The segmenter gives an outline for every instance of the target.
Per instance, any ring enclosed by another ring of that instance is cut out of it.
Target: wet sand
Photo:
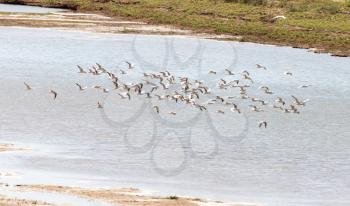
[[[196,198],[172,196],[164,197],[147,194],[141,190],[132,188],[110,189],[93,189],[74,187],[51,185],[9,185],[4,183],[0,183],[0,187],[3,188],[6,195],[6,189],[19,193],[38,192],[42,194],[58,194],[67,195],[80,198],[92,202],[98,201],[107,205],[138,206],[258,206],[257,204],[239,203],[226,203],[218,201],[212,201]],[[49,202],[45,202],[40,200],[35,200],[35,196],[29,199],[25,199],[10,197],[0,194],[0,205],[16,205],[20,206],[31,205],[63,205],[57,203],[53,200]]]
[[[14,13],[0,12],[0,26],[15,26],[43,28],[53,28],[67,30],[75,30],[91,32],[108,33],[129,33],[146,34],[169,35],[181,35],[192,36],[211,39],[231,39],[238,40],[242,37],[229,35],[220,35],[201,33],[196,33],[190,30],[181,29],[174,26],[159,25],[155,25],[144,22],[136,21],[131,21],[115,17],[113,18],[98,14],[94,14],[70,12],[44,13]]]
[[[16,151],[26,150],[28,149],[22,148],[15,147],[13,144],[1,144],[0,142],[0,152]]]
[[[44,202],[33,200],[28,200],[12,198],[1,195],[0,196],[0,205],[3,206],[29,206],[33,205],[40,206],[55,206],[55,205]]]

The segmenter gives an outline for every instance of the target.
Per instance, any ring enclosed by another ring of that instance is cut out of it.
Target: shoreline
[[[184,35],[202,38],[230,41],[236,41],[247,42],[280,46],[286,46],[294,48],[307,49],[315,53],[330,53],[330,55],[340,57],[350,57],[350,49],[348,50],[342,47],[334,46],[328,48],[321,42],[315,42],[312,44],[301,43],[290,40],[284,41],[279,41],[263,37],[264,36],[238,35],[236,34],[232,35],[226,32],[222,32],[220,33],[206,29],[200,29],[175,23],[171,24],[168,24],[144,18],[139,18],[131,16],[125,16],[107,12],[103,10],[95,10],[87,8],[80,8],[79,5],[74,6],[68,5],[63,1],[62,3],[49,4],[39,0],[18,0],[10,2],[12,4],[27,5],[52,8],[69,9],[73,10],[65,14],[76,14],[76,17],[72,17],[72,15],[65,15],[61,12],[60,20],[52,18],[52,14],[35,14],[5,13],[0,13],[0,26],[14,26],[35,27],[58,28],[70,29],[106,33],[125,33],[148,34],[171,35]],[[100,16],[98,17],[95,22],[85,18],[89,16]],[[8,3],[8,0],[0,0],[0,3]],[[49,17],[46,19],[42,19],[41,16]],[[350,42],[350,37],[345,39]],[[80,22],[76,19],[77,16],[80,20]],[[104,21],[100,23],[96,21]],[[347,33],[341,35],[347,35]]]
[[[26,183],[26,177],[21,171],[11,172],[13,171],[8,171],[4,168],[0,168],[0,205],[9,205],[28,206],[32,205],[47,206],[53,206],[66,205],[61,203],[64,202],[70,203],[74,199],[79,199],[84,202],[98,203],[102,203],[103,205],[132,206],[179,206],[177,205],[186,206],[257,206],[260,204],[250,203],[228,202],[211,200],[204,198],[198,198],[190,196],[165,195],[161,195],[155,191],[153,192],[147,192],[141,189],[135,188],[93,187],[89,187],[78,185],[61,185],[42,183]],[[16,154],[25,150],[32,151],[30,150],[17,147],[13,144],[4,143],[0,143],[0,155],[7,152],[13,152]]]

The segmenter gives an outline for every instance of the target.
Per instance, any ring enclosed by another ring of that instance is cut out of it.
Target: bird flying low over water
[[[97,108],[101,108],[99,109],[103,108],[103,106],[98,100],[97,104]]]
[[[79,70],[78,74],[79,73],[88,73],[79,65],[77,65],[77,66]]]
[[[49,90],[51,91],[49,93],[53,94],[53,99],[55,100],[56,99],[58,94],[56,94],[58,93],[53,90]]]
[[[176,76],[166,70],[154,72],[140,72],[140,77],[132,71],[134,67],[131,62],[125,61],[128,66],[126,70],[120,69],[116,72],[112,72],[101,65],[97,63],[91,68],[85,70],[78,65],[79,73],[88,73],[99,78],[106,77],[105,81],[110,82],[107,84],[102,83],[92,88],[100,89],[104,93],[108,93],[118,95],[123,99],[134,100],[140,98],[144,98],[151,101],[169,101],[166,103],[178,104],[182,104],[202,112],[209,111],[214,111],[219,114],[225,114],[226,110],[231,112],[240,114],[246,112],[263,112],[278,111],[282,113],[299,114],[302,107],[304,107],[308,99],[303,100],[292,95],[292,99],[285,96],[277,96],[270,87],[262,82],[258,86],[255,82],[261,82],[258,79],[253,81],[253,72],[244,71],[235,73],[228,68],[218,72],[212,69],[208,71],[209,84],[204,80],[195,79],[185,76]],[[151,105],[151,111],[160,114],[165,108],[160,109],[158,105]],[[262,121],[258,123],[259,128],[268,126],[266,121]],[[266,67],[260,64],[256,64],[256,68],[260,70],[267,70]],[[175,116],[178,114],[174,111],[164,111],[164,113]],[[80,84],[76,83],[80,91],[87,89]],[[98,101],[96,107],[102,109],[104,105]],[[55,100],[57,96],[57,92],[50,90]],[[292,72],[285,71],[284,75],[293,76]],[[312,85],[303,85],[299,88],[305,88]],[[32,88],[25,83],[28,90]],[[219,106],[214,110],[213,105]],[[212,89],[208,85],[215,85]],[[237,105],[241,105],[239,109]]]
[[[154,110],[159,114],[159,107],[157,106],[153,106]]]
[[[29,84],[28,85],[25,81],[24,84],[27,90],[32,90],[32,88]]]
[[[266,70],[268,69],[264,66],[260,64],[256,64],[256,66],[257,68]]]
[[[78,86],[78,87],[80,91],[85,91],[83,90],[87,89],[87,87],[83,87],[78,83],[75,84]]]
[[[127,61],[124,62],[127,63],[128,67],[128,69],[133,69],[135,66],[131,63]]]
[[[260,121],[258,125],[260,129],[263,125],[265,129],[267,126],[267,122],[265,121]]]

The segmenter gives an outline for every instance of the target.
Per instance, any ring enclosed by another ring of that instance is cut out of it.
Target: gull
[[[158,114],[159,114],[159,107],[157,106],[153,106],[153,107]]]
[[[217,72],[213,70],[209,70],[208,73],[209,74],[214,74],[214,76]]]
[[[221,110],[217,110],[217,113],[224,114],[225,112]]]
[[[244,79],[250,80],[253,84],[254,83],[250,76],[249,76],[246,74],[244,74],[243,76],[243,80]]]
[[[124,70],[120,69],[121,74],[124,74],[122,75],[127,74]]]
[[[236,112],[241,113],[240,109],[237,108],[239,107],[235,104],[232,105],[234,106],[230,109],[232,112]]]
[[[281,106],[273,105],[273,108],[277,108],[281,110],[284,110]]]
[[[224,70],[227,72],[227,75],[234,75],[234,74],[231,70],[227,69]]]
[[[103,87],[99,85],[95,85],[95,86],[92,87],[96,89],[101,89]]]
[[[80,65],[77,65],[77,66],[79,70],[78,74],[79,73],[88,73],[85,71],[84,70]]]
[[[277,103],[282,103],[282,105],[285,105],[285,101],[280,97],[277,97],[275,101]]]
[[[130,101],[131,97],[130,94],[127,92],[123,93],[118,93],[119,96],[123,99],[124,99],[128,98]]]
[[[302,85],[297,88],[306,88],[311,86],[313,85]]]
[[[24,81],[24,85],[25,85],[27,90],[32,90],[32,87],[28,84],[25,82]]]
[[[260,64],[256,64],[256,67],[262,69],[266,70],[267,68],[264,66]]]
[[[284,72],[284,75],[287,75],[292,76],[294,74],[290,72]]]
[[[81,91],[83,91],[88,87],[83,87],[78,83],[75,84],[79,87],[80,92]]]
[[[251,110],[256,112],[260,112],[263,111],[263,110],[254,105],[249,105],[250,108],[251,106]]]
[[[56,99],[58,94],[56,94],[58,93],[53,90],[50,90],[49,94],[50,93],[54,95],[53,99],[54,97],[54,101]]]
[[[261,86],[257,89],[267,90],[271,89],[267,86]]]
[[[103,87],[103,92],[106,93],[110,92],[109,91],[108,89],[104,88]]]
[[[250,74],[247,70],[244,70],[244,71],[240,73],[243,75],[245,74],[249,76]]]
[[[135,68],[133,64],[127,61],[124,62],[128,64],[128,69],[132,69]]]
[[[176,115],[176,112],[169,112],[169,114],[174,115]]]
[[[304,106],[306,102],[310,101],[309,100],[309,99],[304,100],[300,100],[296,97],[292,95],[292,97],[295,101],[296,104],[300,106]]]
[[[103,106],[98,100],[97,104],[97,108],[101,108],[99,109],[103,108]]]
[[[260,121],[258,125],[260,129],[263,125],[266,129],[267,125],[267,122],[265,121]]]

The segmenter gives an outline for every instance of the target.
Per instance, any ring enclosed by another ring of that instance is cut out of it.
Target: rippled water
[[[0,142],[10,142],[33,148],[33,151],[16,154],[4,153],[0,155],[1,167],[20,172],[26,178],[12,181],[43,182],[95,186],[116,187],[123,186],[154,190],[162,194],[190,195],[225,200],[262,203],[279,206],[324,205],[350,205],[350,130],[349,126],[350,92],[350,59],[334,57],[324,54],[313,54],[303,50],[248,43],[226,42],[169,36],[114,35],[38,29],[7,28],[3,26],[0,30],[0,105],[1,119]],[[310,100],[300,115],[291,115],[275,112],[241,115],[231,113],[220,115],[214,112],[198,113],[191,108],[158,102],[153,99],[149,102],[141,98],[132,101],[122,100],[111,94],[107,95],[92,89],[82,92],[77,91],[75,81],[90,86],[100,83],[111,87],[103,77],[94,78],[77,74],[75,65],[89,66],[98,62],[116,72],[120,68],[125,68],[125,60],[136,63],[136,70],[128,71],[133,79],[137,79],[142,71],[158,71],[164,68],[177,75],[186,75],[195,79],[202,79],[214,86],[220,75],[215,80],[206,73],[210,68],[222,72],[228,67],[237,72],[248,68],[257,83],[270,85],[273,91],[290,100],[290,93]],[[160,105],[162,111],[177,111],[178,115],[174,117],[162,113],[159,117],[150,109],[153,104]],[[259,129],[256,122],[265,118],[269,123],[268,129]],[[255,69],[256,62],[268,66],[267,72]],[[54,102],[48,92],[51,88],[60,94]],[[25,91],[23,81],[29,82],[34,88],[32,92]],[[104,101],[105,109],[101,111],[96,108],[96,101]],[[286,70],[295,73],[293,78],[282,75]],[[310,88],[302,89],[296,88],[302,84],[312,84]]]
[[[8,12],[25,13],[43,13],[58,12],[67,11],[63,9],[49,8],[48,8],[33,6],[20,5],[2,4],[0,3],[0,12]]]

